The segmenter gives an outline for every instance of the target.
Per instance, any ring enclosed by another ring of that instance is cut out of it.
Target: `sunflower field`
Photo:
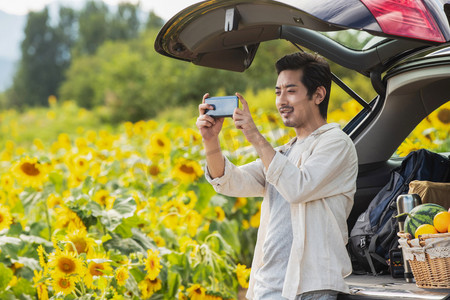
[[[260,198],[233,198],[216,194],[204,177],[201,139],[195,127],[195,118],[189,119],[186,126],[170,122],[151,120],[133,123],[127,122],[114,128],[95,123],[99,115],[79,108],[72,102],[57,103],[56,99],[50,98],[50,109],[31,110],[23,114],[10,111],[0,113],[2,134],[0,160],[0,299],[237,299],[239,291],[248,287],[248,278],[260,213]],[[437,148],[448,151],[448,130],[450,106],[447,104],[423,122],[429,122],[410,137],[411,144],[427,138]],[[227,119],[221,137],[224,151],[231,161],[241,164],[254,160],[256,155],[241,133]],[[295,133],[284,128],[277,114],[254,110],[254,115],[259,128],[273,145],[280,145],[288,141]],[[351,102],[329,114],[330,120],[345,124],[354,114],[356,107]]]

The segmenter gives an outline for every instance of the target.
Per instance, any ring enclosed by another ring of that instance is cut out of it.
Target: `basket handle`
[[[450,233],[441,233],[437,234],[424,234],[419,236],[420,241],[421,240],[425,240],[431,238],[441,238],[450,237]]]

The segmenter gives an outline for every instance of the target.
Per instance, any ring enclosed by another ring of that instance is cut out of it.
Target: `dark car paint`
[[[367,31],[373,34],[403,40],[407,39],[384,34],[377,22],[365,5],[359,0],[318,0],[312,1],[290,0],[271,1],[265,0],[211,0],[198,3],[188,7],[177,14],[166,23],[159,33],[155,41],[155,50],[161,54],[174,58],[189,61],[199,65],[236,71],[243,71],[249,67],[257,50],[259,43],[268,40],[283,38],[280,34],[282,26],[289,26],[308,29],[316,31],[333,31],[350,28]],[[447,41],[450,41],[450,32],[449,17],[444,13],[449,11],[450,0],[424,0],[426,4]],[[239,24],[233,24],[232,30],[225,30],[226,16],[226,9],[234,9],[236,19],[231,20]],[[250,5],[252,10],[260,10],[250,18],[249,9]],[[426,44],[436,44],[417,39],[416,42]]]

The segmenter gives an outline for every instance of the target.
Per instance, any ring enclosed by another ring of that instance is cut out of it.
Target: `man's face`
[[[310,122],[319,115],[320,115],[318,107],[311,98],[307,96],[307,89],[300,80],[303,75],[303,70],[286,70],[281,72],[278,77],[275,90],[276,94],[276,105],[285,126],[301,129],[308,126],[309,121]]]

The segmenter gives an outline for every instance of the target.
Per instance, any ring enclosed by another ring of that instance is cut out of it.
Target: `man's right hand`
[[[202,103],[199,106],[199,117],[197,118],[196,125],[200,132],[202,136],[203,140],[207,141],[212,139],[217,138],[222,128],[223,123],[225,118],[214,118],[206,114],[206,111],[214,109],[213,106],[205,103],[205,99],[209,97],[209,95],[207,92],[203,97]]]

